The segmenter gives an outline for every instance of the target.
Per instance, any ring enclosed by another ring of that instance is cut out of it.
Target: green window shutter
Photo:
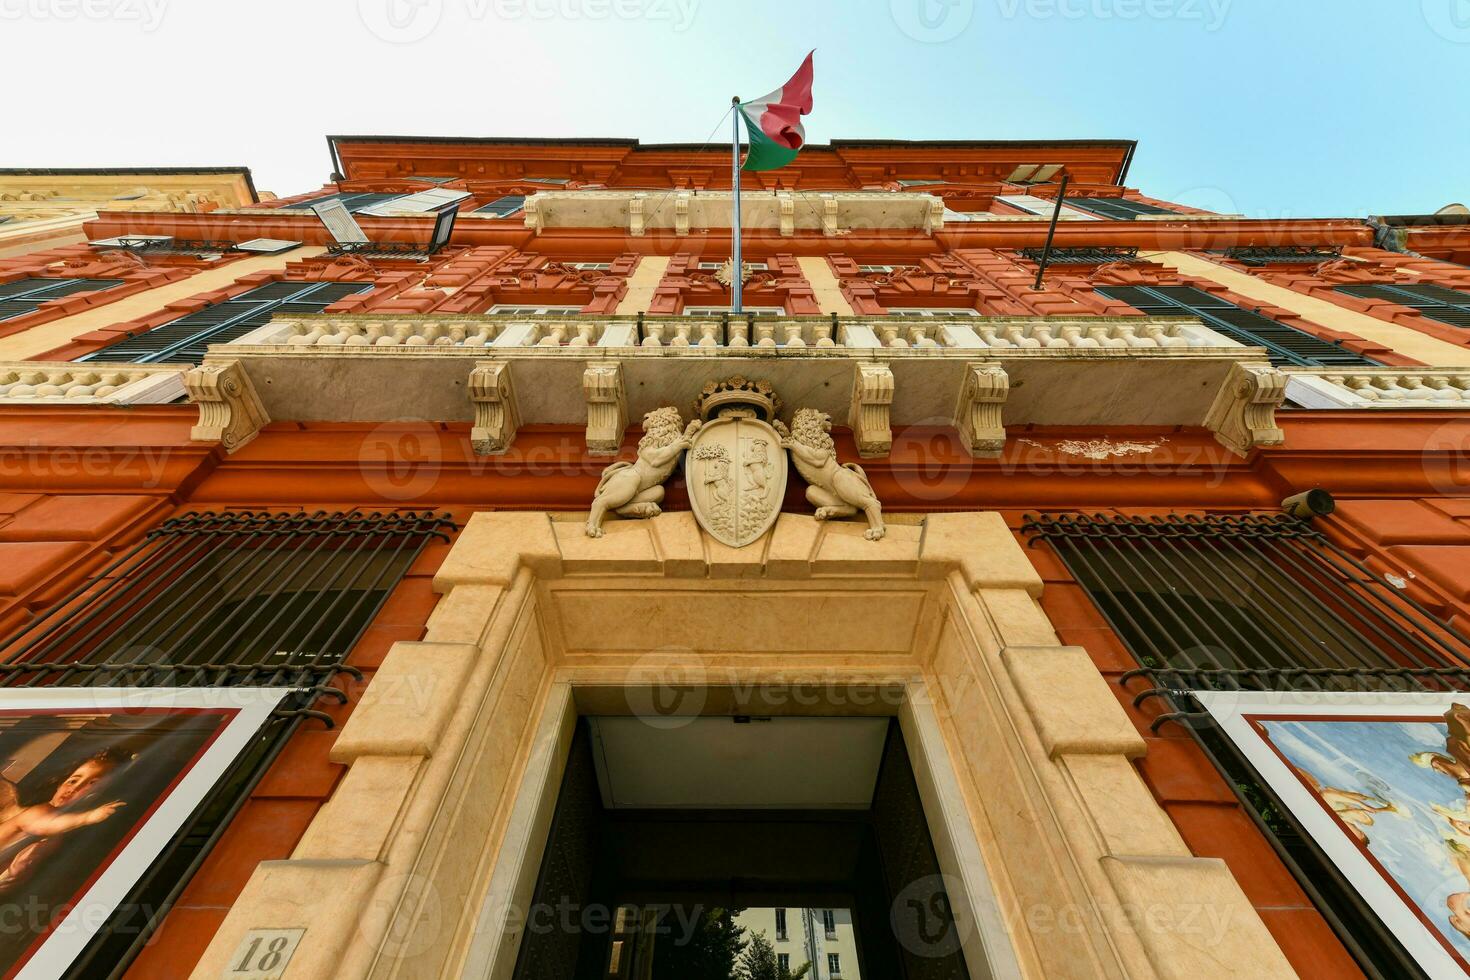
[[[364,292],[372,288],[372,283],[308,283],[293,281],[280,281],[265,284],[238,296],[186,315],[82,357],[79,361],[198,364],[210,345],[228,343],[265,324],[276,313],[320,313],[328,306],[347,296]]]
[[[1117,220],[1134,220],[1138,215],[1155,214],[1174,214],[1168,209],[1147,203],[1121,198],[1067,197],[1064,202],[1106,218]]]
[[[1266,348],[1271,363],[1281,366],[1357,366],[1372,365],[1378,363],[1340,346],[1238,306],[1197,288],[1188,286],[1130,287],[1098,287],[1097,294],[1127,303],[1146,314],[1160,316],[1195,315],[1213,329],[1241,343]]]
[[[35,312],[41,303],[74,294],[111,288],[122,284],[124,280],[112,279],[25,278],[0,285],[0,321],[26,315]]]
[[[1456,327],[1470,329],[1470,293],[1434,284],[1351,284],[1336,287],[1338,292],[1362,298],[1381,299],[1412,308],[1424,316]]]

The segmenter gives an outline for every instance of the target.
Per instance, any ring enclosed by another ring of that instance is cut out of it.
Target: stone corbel
[[[1244,456],[1254,447],[1279,445],[1284,442],[1284,432],[1277,426],[1274,414],[1285,398],[1287,378],[1284,372],[1267,364],[1247,364],[1235,363],[1205,418],[1205,426],[1214,433],[1217,440],[1236,454]]]
[[[503,361],[481,361],[476,363],[469,380],[469,393],[474,406],[474,422],[471,433],[471,441],[477,455],[499,455],[507,451],[515,437],[519,421],[511,380],[510,363]]]
[[[935,197],[928,202],[924,221],[925,231],[931,234],[942,229],[944,225],[944,202],[942,198]]]
[[[270,419],[248,375],[239,361],[209,363],[189,370],[184,379],[189,401],[198,405],[200,413],[197,424],[191,429],[191,439],[198,441],[219,441],[230,454],[248,443]]]
[[[643,236],[645,229],[645,217],[644,210],[645,198],[639,197],[633,197],[628,200],[629,222],[629,235],[634,236]]]
[[[780,232],[781,236],[791,236],[795,234],[795,199],[793,194],[787,193],[778,195],[779,209]]]
[[[681,236],[689,235],[690,219],[689,215],[691,203],[691,197],[686,191],[676,194],[674,202],[674,214],[675,234]]]
[[[616,361],[590,362],[584,371],[582,384],[587,407],[586,445],[590,455],[616,455],[621,447],[628,421],[627,400],[621,363]]]
[[[886,456],[891,452],[892,440],[890,413],[894,392],[894,377],[887,363],[877,362],[859,362],[856,366],[849,415],[849,425],[860,455],[865,458]]]
[[[1002,418],[1004,405],[1009,395],[1009,378],[1003,367],[995,363],[973,362],[965,365],[965,378],[956,412],[955,425],[967,450],[975,457],[998,457],[1004,447],[1006,436]]]
[[[838,214],[839,201],[833,196],[824,194],[822,201],[822,233],[826,236],[834,236],[839,233]]]

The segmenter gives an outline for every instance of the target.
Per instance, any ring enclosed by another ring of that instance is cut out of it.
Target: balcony
[[[590,452],[616,453],[627,425],[658,406],[675,405],[687,410],[705,383],[737,375],[770,382],[791,404],[826,411],[837,426],[850,426],[863,456],[887,455],[894,427],[955,427],[965,447],[976,456],[997,455],[1005,443],[1005,425],[1096,426],[1208,426],[1237,452],[1272,437],[1273,428],[1242,423],[1243,405],[1267,386],[1279,402],[1280,374],[1266,364],[1263,350],[1240,345],[1191,319],[1138,317],[986,317],[928,318],[840,316],[493,316],[283,316],[228,344],[211,346],[204,367],[234,367],[259,396],[261,413],[273,419],[309,421],[385,421],[407,418],[475,422],[473,439],[482,453],[505,452],[519,424],[586,425]]]
[[[525,226],[538,232],[567,228],[616,228],[636,237],[661,229],[680,235],[708,229],[730,229],[732,222],[732,193],[728,191],[665,190],[582,190],[538,192],[524,202]],[[944,226],[944,200],[931,194],[898,192],[830,192],[742,191],[742,229],[769,230],[787,237],[803,231],[832,236],[859,230],[890,230],[934,232]],[[460,216],[470,221],[477,217],[472,213]]]

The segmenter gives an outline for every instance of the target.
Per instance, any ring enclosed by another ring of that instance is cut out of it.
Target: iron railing
[[[1377,977],[1423,976],[1422,971],[1230,739],[1219,732],[1193,695],[1200,691],[1428,691],[1470,691],[1470,639],[1305,521],[1285,515],[1139,517],[1029,514],[1022,527],[1032,546],[1047,541],[1140,665],[1119,677],[1138,707],[1157,699],[1165,709],[1151,722],[1154,731],[1171,722],[1183,724],[1231,787],[1243,807],[1367,974]]]
[[[1343,250],[1340,246],[1251,246],[1226,248],[1217,252],[1230,259],[1252,266],[1263,266],[1277,264],[1318,264],[1340,258]]]
[[[332,682],[344,674],[361,681],[361,672],[343,662],[396,584],[431,538],[447,540],[455,525],[447,516],[428,513],[231,513],[192,514],[170,519],[39,616],[0,650],[0,687],[93,686],[124,687],[278,687],[292,690],[67,972],[72,977],[121,976],[299,726],[310,718],[331,726],[331,716],[313,706],[319,699],[348,700]]]
[[[1100,265],[1120,262],[1129,263],[1139,261],[1137,247],[1098,247],[1094,248],[1053,248],[1050,253],[1049,265]],[[1042,260],[1044,248],[1023,248],[1018,250],[1018,254],[1025,260],[1038,263]]]

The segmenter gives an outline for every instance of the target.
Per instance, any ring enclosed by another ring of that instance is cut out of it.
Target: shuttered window
[[[1216,296],[1191,286],[1167,286],[1145,287],[1098,287],[1097,294],[1126,303],[1146,314],[1163,316],[1194,315],[1213,329],[1243,344],[1266,348],[1272,364],[1298,366],[1358,366],[1378,363],[1335,343],[1322,339],[1254,312],[1246,310]]]
[[[1470,293],[1434,284],[1354,284],[1337,286],[1337,291],[1360,298],[1382,299],[1415,309],[1423,316],[1461,328],[1470,328]]]
[[[0,321],[26,315],[35,312],[41,303],[79,293],[108,289],[122,284],[123,280],[111,279],[28,278],[0,284]]]
[[[310,209],[312,205],[338,200],[352,213],[358,213],[366,209],[408,195],[377,193],[356,193],[338,192],[287,205],[290,209]]]
[[[448,516],[429,513],[230,513],[188,515],[168,520],[0,646],[0,686],[12,688],[54,687],[266,687],[292,690],[134,886],[65,975],[69,977],[120,977],[293,734],[304,724],[333,726],[318,700],[347,701],[338,687],[348,674],[361,683],[362,674],[343,662],[416,557],[432,539],[447,541],[455,526]]]
[[[1066,197],[1066,203],[1096,214],[1100,217],[1117,220],[1132,220],[1140,215],[1176,213],[1165,208],[1142,202],[1120,198]]]
[[[500,217],[509,216],[521,210],[525,201],[525,195],[506,195],[476,209],[475,213],[491,214]]]
[[[327,306],[349,296],[372,289],[371,283],[310,283],[281,281],[267,284],[115,343],[78,359],[82,361],[153,363],[199,363],[210,344],[228,343],[263,325],[275,314],[309,314],[322,312]]]

